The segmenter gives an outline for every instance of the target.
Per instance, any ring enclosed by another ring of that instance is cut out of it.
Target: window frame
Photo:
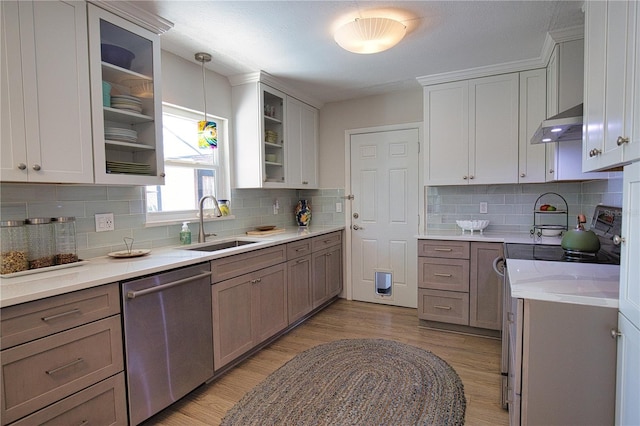
[[[218,156],[218,164],[211,167],[211,169],[216,171],[218,199],[229,199],[231,194],[230,179],[230,146],[229,119],[207,113],[207,120],[216,122],[218,134],[218,144],[216,149]],[[146,226],[156,226],[181,223],[185,221],[199,221],[197,208],[164,212],[151,212],[147,211],[147,188],[151,186],[161,186],[159,185],[149,185],[143,187],[144,191],[143,206],[146,217]],[[162,115],[170,114],[197,120],[203,119],[204,113],[199,111],[166,102],[162,102]],[[235,219],[233,215],[221,217],[217,217],[213,216],[204,218],[205,221]],[[165,166],[165,173],[167,165],[176,167],[185,166],[179,162],[167,161],[163,159]],[[195,187],[195,192],[200,193],[199,188]]]

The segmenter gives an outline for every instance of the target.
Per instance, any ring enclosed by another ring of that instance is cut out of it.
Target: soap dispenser
[[[183,222],[182,228],[180,234],[180,243],[183,245],[187,245],[191,244],[191,232],[188,226],[188,222]]]

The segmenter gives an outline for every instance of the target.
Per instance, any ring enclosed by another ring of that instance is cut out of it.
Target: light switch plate
[[[341,213],[342,211],[342,203],[340,202],[336,202],[336,211],[337,213]]]
[[[102,214],[95,214],[95,218],[96,232],[115,231],[114,218],[114,213],[104,213]]]
[[[481,214],[485,214],[488,213],[488,206],[487,202],[480,202],[480,212]]]

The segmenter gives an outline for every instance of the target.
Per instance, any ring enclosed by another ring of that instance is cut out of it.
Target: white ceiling
[[[138,7],[154,13],[174,23],[174,27],[161,36],[163,49],[195,62],[194,53],[201,51],[211,53],[214,59],[206,67],[222,75],[227,76],[263,70],[288,85],[324,103],[349,99],[417,86],[417,77],[485,66],[540,58],[547,32],[583,25],[582,1],[312,1],[197,1],[155,0],[134,2]],[[342,50],[333,40],[332,31],[339,24],[359,16],[367,17],[383,10],[389,11],[406,24],[408,31],[404,39],[392,49],[374,55],[359,55]]]

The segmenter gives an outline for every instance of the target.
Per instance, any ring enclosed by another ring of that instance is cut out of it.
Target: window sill
[[[189,217],[191,218],[170,219],[149,221],[147,220],[144,226],[146,228],[173,225],[180,225],[185,222],[192,223],[199,223],[200,218],[196,217]],[[226,215],[228,216],[214,217],[206,217],[202,220],[205,222],[213,222],[230,220],[235,219],[235,215]]]

